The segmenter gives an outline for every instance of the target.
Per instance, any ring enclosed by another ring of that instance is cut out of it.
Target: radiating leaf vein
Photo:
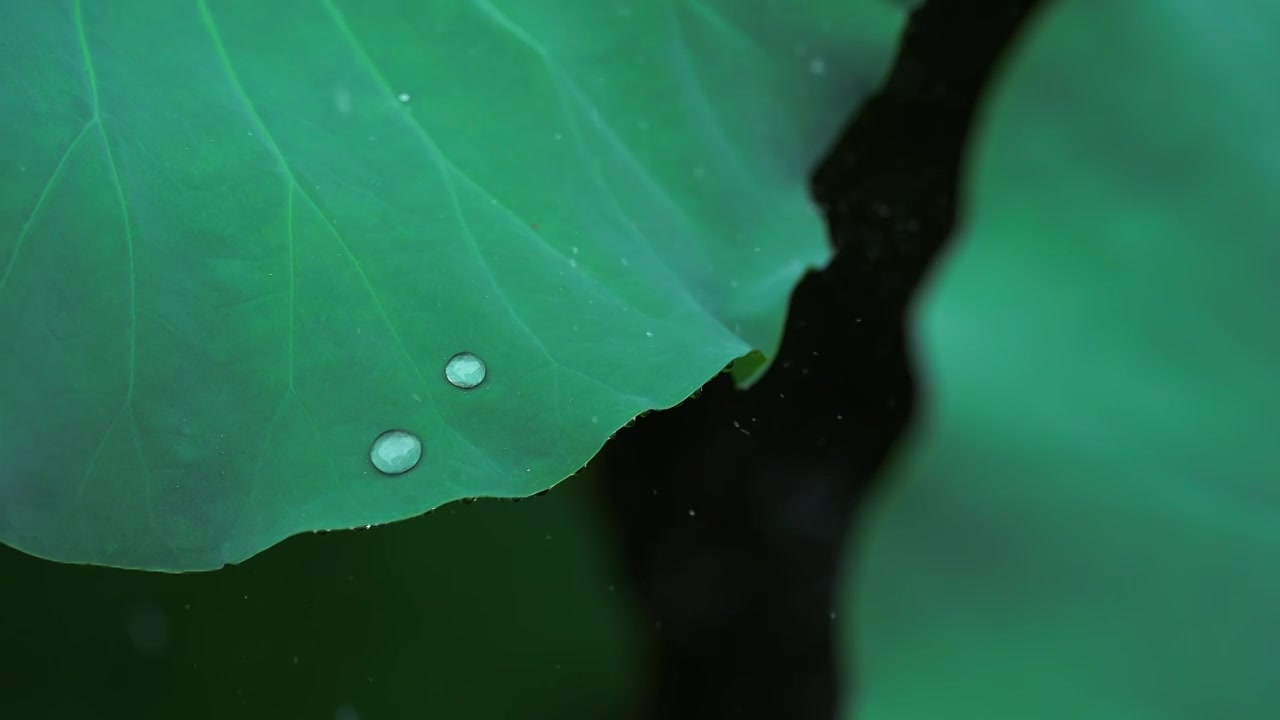
[[[4,271],[0,275],[0,292],[2,292],[10,276],[24,242],[28,236],[31,227],[35,222],[53,187],[61,175],[71,156],[82,140],[87,134],[90,127],[97,122],[97,118],[90,118],[83,126],[66,148],[50,176],[44,185],[34,205],[15,242],[12,253],[6,263]]]
[[[508,294],[498,281],[491,264],[481,247],[467,220],[458,198],[455,175],[500,207],[511,217],[519,219],[505,204],[445,156],[426,129],[414,119],[411,125],[438,167],[463,234],[509,314],[549,361],[607,389],[619,396],[631,397],[599,380],[571,367],[553,355],[542,340],[528,325],[521,314],[517,311]],[[329,0],[325,0],[325,5],[335,25],[367,68],[370,74],[390,97],[391,86],[379,71],[361,42],[352,32],[339,9]],[[539,235],[533,233],[537,239],[567,261],[568,257],[559,249],[549,243]],[[556,402],[562,401],[557,397]]]
[[[137,290],[135,256],[133,241],[133,227],[121,180],[108,137],[103,124],[96,72],[86,35],[80,0],[75,0],[74,17],[83,61],[91,92],[92,110],[91,124],[96,124],[101,136],[111,175],[115,196],[121,207],[125,233],[125,239],[129,272],[129,313],[130,317],[129,340],[129,372],[127,389],[124,403],[125,407],[133,400],[136,376],[137,332]]]
[[[690,226],[697,225],[691,213],[673,197],[669,189],[655,176],[653,172],[620,137],[611,120],[597,107],[573,76],[544,44],[487,0],[471,0],[491,21],[534,53],[546,69],[557,90],[557,97],[572,135],[579,149],[580,158],[585,152],[586,140],[575,118],[575,111],[563,93],[569,94],[611,146],[635,172],[635,176],[674,216],[682,219]],[[685,298],[729,333],[735,335],[715,312],[701,299],[692,294],[688,284],[654,246],[646,235],[635,230],[635,224],[617,201],[612,189],[604,181],[594,164],[584,157],[584,163],[620,218],[629,234],[670,277],[678,281],[674,284]],[[606,290],[612,293],[612,289],[605,285]]]

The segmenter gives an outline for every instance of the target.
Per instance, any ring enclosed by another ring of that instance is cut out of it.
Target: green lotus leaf
[[[845,635],[857,681],[848,716],[866,720],[1009,718],[1261,718],[1280,708],[1280,626],[1273,620],[1280,595],[1280,323],[1280,202],[1280,88],[1272,70],[1280,65],[1280,4],[1262,0],[1061,1],[1051,4],[1029,29],[992,93],[967,174],[967,208],[958,239],[927,288],[913,320],[927,395],[923,415],[854,542],[849,597],[856,611]]]
[[[523,496],[551,486],[585,464],[615,430],[644,410],[675,405],[734,360],[739,381],[751,382],[777,347],[788,296],[800,276],[830,256],[819,216],[807,195],[807,175],[842,123],[882,77],[905,11],[889,0],[825,0],[801,4],[684,0],[631,3],[588,0],[279,1],[52,0],[8,3],[0,11],[0,522],[0,541],[45,558],[156,570],[197,570],[238,562],[298,531],[391,522],[467,496]],[[445,378],[449,358],[471,352],[485,364],[483,382],[467,390]]]

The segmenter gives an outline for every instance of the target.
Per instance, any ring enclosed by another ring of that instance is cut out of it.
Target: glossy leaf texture
[[[1063,0],[1046,6],[1008,60],[979,125],[967,177],[967,206],[958,238],[931,281],[913,317],[926,394],[924,412],[852,546],[848,599],[855,619],[844,631],[853,679],[847,716],[867,720],[1019,718],[1253,718],[1273,716],[1280,699],[1273,669],[1280,665],[1280,448],[1275,432],[1280,423],[1280,209],[1280,83],[1280,5],[1262,0],[1220,2]]]
[[[296,532],[392,521],[468,496],[524,496],[552,485],[582,466],[618,427],[648,409],[672,406],[732,362],[743,383],[757,376],[777,346],[789,293],[800,276],[829,259],[823,226],[807,194],[807,175],[838,128],[884,73],[905,10],[889,0],[742,3],[726,0],[594,1],[193,0],[8,2],[0,12],[0,498],[0,541],[49,559],[161,570],[207,569],[242,560]],[[383,477],[369,462],[373,438],[395,428],[422,438],[423,458],[403,476]],[[464,391],[446,382],[443,365],[457,352],[473,352],[488,365],[484,384]]]
[[[596,719],[626,717],[643,692],[642,631],[609,548],[616,546],[601,526],[584,478],[574,477],[547,495],[517,504],[493,500],[451,505],[425,517],[370,530],[295,537],[244,563],[215,573],[168,575],[45,562],[0,546],[0,575],[11,590],[0,620],[0,635],[17,658],[6,666],[0,717],[81,720],[128,717],[143,720],[312,717],[338,720],[415,717]]]

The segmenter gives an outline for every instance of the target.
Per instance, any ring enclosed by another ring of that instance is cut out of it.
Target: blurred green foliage
[[[922,415],[851,547],[848,598],[854,620],[843,631],[856,688],[846,716],[861,720],[1226,718],[1257,719],[1280,713],[1280,619],[1280,243],[1280,4],[1266,0],[1134,0],[1064,0],[1050,4],[1025,33],[993,88],[969,158],[963,226],[915,310],[915,333],[926,398]]]

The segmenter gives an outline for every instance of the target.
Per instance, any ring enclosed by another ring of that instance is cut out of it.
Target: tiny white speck
[[[577,255],[579,252],[579,248],[575,246],[574,246],[570,248],[572,254]]]
[[[575,268],[577,267],[577,263],[576,259],[570,258],[569,260],[569,264],[571,268]]]
[[[688,516],[692,517],[696,516],[696,513],[694,509],[690,508],[688,511]]]
[[[652,337],[654,336],[653,332],[649,331],[646,331],[645,334],[648,337]]]
[[[406,103],[410,101],[411,97],[408,93],[401,92],[398,96],[398,100],[403,103]]]

